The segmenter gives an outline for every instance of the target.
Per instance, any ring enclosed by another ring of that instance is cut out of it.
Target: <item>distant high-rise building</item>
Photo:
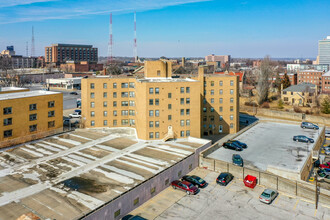
[[[58,65],[65,63],[67,62],[65,61],[74,61],[78,62],[83,61],[87,61],[90,63],[96,63],[98,60],[98,49],[93,47],[92,45],[85,45],[65,44],[52,44],[52,46],[46,47],[45,48],[45,62],[48,63],[55,63]]]
[[[14,46],[8,46],[6,47],[8,51],[14,51]]]
[[[319,40],[318,57],[319,64],[329,64],[330,66],[330,36],[327,36],[327,38],[323,40]]]
[[[230,55],[217,55],[211,54],[213,55],[209,55],[205,57],[205,61],[208,62],[220,62],[220,66],[223,67],[225,67],[227,63],[228,67],[230,65],[230,61],[231,59]]]

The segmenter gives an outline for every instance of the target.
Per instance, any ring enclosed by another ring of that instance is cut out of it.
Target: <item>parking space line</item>
[[[278,194],[277,199],[276,197],[275,206],[277,204],[280,198],[281,194]]]
[[[299,202],[299,199],[297,199],[296,203],[293,209],[294,210],[295,210]]]
[[[317,213],[317,209],[315,209],[314,215],[315,217]]]
[[[298,198],[296,196],[284,193],[281,192],[281,195],[291,198]]]
[[[330,209],[330,206],[326,205],[322,205],[324,204],[320,205],[325,208],[326,208]]]
[[[314,204],[316,203],[310,200],[302,199],[301,199],[299,200],[309,203]]]
[[[224,188],[229,189],[235,181],[236,180],[232,180],[229,184],[229,185]]]

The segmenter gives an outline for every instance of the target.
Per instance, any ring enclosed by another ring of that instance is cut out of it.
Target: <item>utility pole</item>
[[[34,32],[34,28],[32,25],[32,33],[31,48],[31,57],[35,56],[35,45]]]
[[[134,60],[136,63],[138,58],[137,51],[137,41],[136,26],[136,12],[134,12],[134,50],[133,52],[134,56]]]

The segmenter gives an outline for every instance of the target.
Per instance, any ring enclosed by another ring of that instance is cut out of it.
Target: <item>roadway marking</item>
[[[277,204],[280,198],[281,194],[278,194],[277,198],[276,199],[275,204]]]
[[[281,192],[281,194],[287,197],[292,198],[296,198],[296,196],[288,194]]]
[[[295,210],[299,202],[299,200],[298,198],[293,209],[294,210]]]
[[[224,188],[229,189],[235,181],[236,180],[232,180],[229,184],[229,185]]]
[[[315,217],[317,213],[317,209],[315,209],[314,215]]]
[[[322,205],[324,204],[320,205],[326,208],[330,209],[330,206],[326,205]]]
[[[301,199],[299,200],[309,203],[314,204],[316,203],[310,200],[302,199]]]

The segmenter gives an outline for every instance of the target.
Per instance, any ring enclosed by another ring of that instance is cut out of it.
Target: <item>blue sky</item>
[[[54,43],[64,43],[91,44],[99,48],[99,56],[107,55],[109,36],[109,12],[113,12],[113,22],[114,56],[132,56],[134,35],[133,12],[137,10],[137,33],[138,55],[144,57],[177,57],[184,56],[188,57],[203,56],[210,54],[229,54],[233,57],[263,57],[267,55],[274,57],[317,57],[318,41],[330,34],[330,0],[215,0],[211,1],[195,0],[72,0],[0,0],[0,50],[5,49],[5,45],[14,45],[17,53],[25,55],[26,41],[31,48],[31,29],[34,25],[35,33],[35,46],[37,55],[44,55],[44,47]]]

